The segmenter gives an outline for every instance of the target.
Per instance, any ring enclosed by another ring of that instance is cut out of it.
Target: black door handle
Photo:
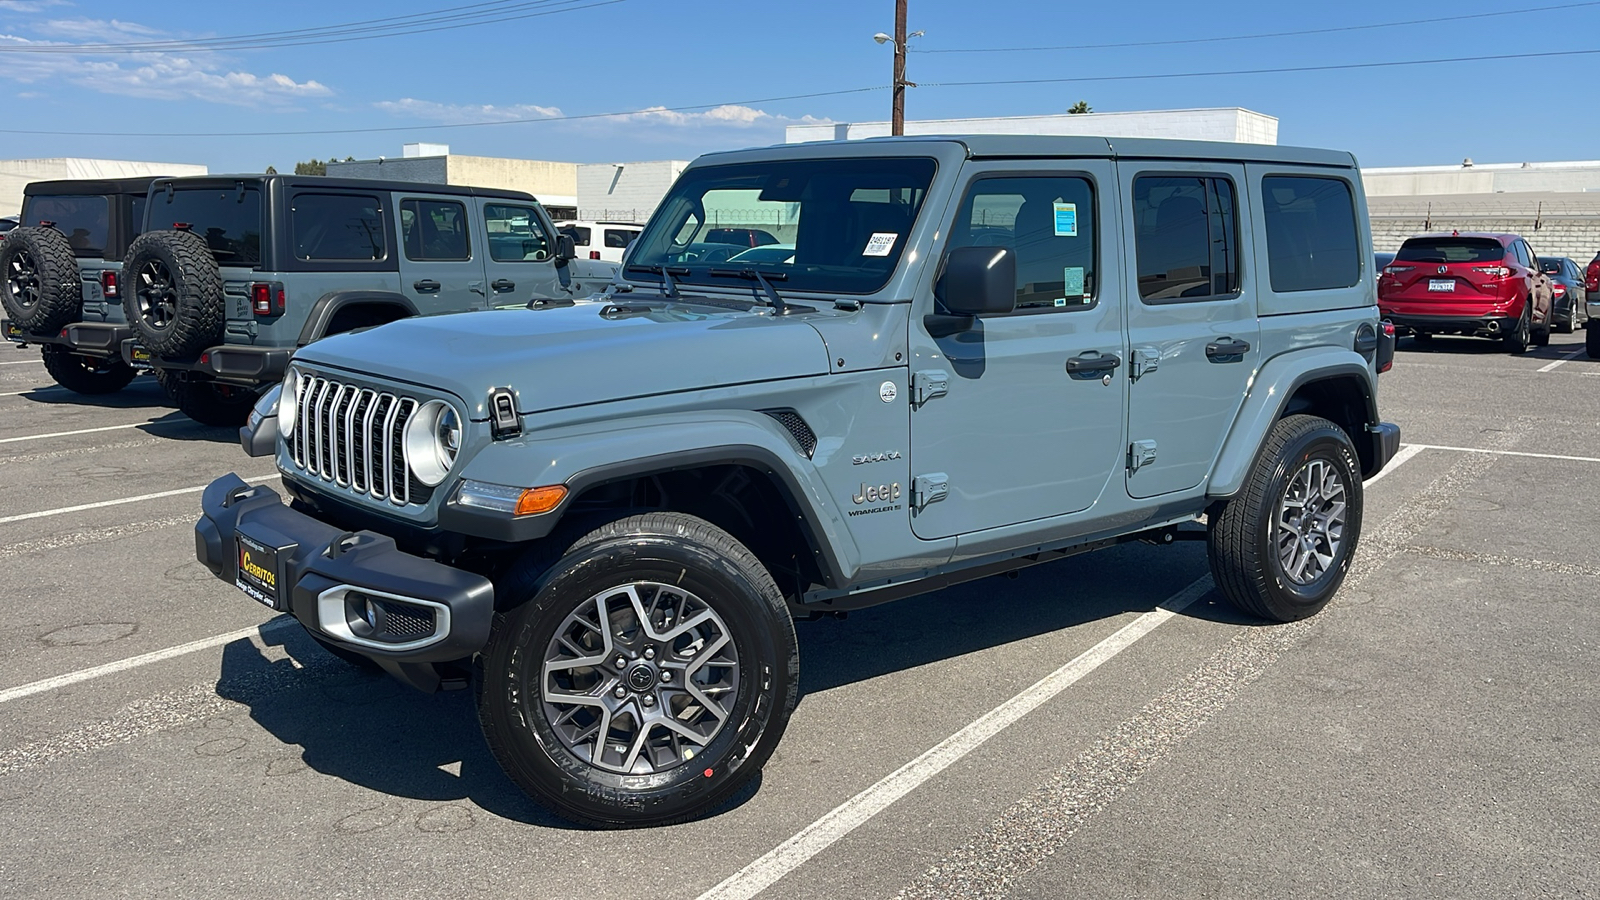
[[[1250,343],[1229,338],[1208,343],[1205,351],[1208,359],[1219,362],[1236,361],[1249,351]]]
[[[491,286],[496,293],[503,293],[515,290],[515,282],[503,278],[493,282]]]
[[[1121,365],[1121,358],[1115,355],[1102,355],[1095,352],[1093,355],[1085,354],[1068,359],[1066,363],[1066,369],[1068,373],[1085,375],[1094,373],[1109,372],[1113,371]]]
[[[438,292],[441,288],[440,282],[429,279],[423,279],[414,282],[413,286],[416,291],[423,293],[431,293]]]

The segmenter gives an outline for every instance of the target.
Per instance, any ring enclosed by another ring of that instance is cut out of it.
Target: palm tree
[[[1088,105],[1086,101],[1080,100],[1075,103],[1068,111],[1069,114],[1085,114],[1092,113],[1092,108]]]

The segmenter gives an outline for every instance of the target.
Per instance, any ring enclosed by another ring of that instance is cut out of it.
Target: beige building
[[[598,221],[619,221],[644,223],[689,162],[680,159],[642,162],[586,164],[578,165],[578,194],[579,218]]]
[[[1277,144],[1278,118],[1237,107],[1217,108],[1002,117],[905,121],[905,135],[984,134],[1076,135],[1115,137],[1167,138],[1265,144]],[[786,143],[883,137],[892,133],[889,121],[791,125],[786,128]]]
[[[578,206],[578,165],[574,163],[537,160],[457,155],[450,153],[448,144],[404,144],[402,157],[327,163],[327,175],[340,177],[402,180],[439,184],[462,185],[523,191],[536,197],[555,219],[573,217]]]
[[[0,160],[0,216],[17,216],[20,212],[24,189],[27,184],[37,181],[74,179],[114,179],[147,176],[180,176],[209,174],[206,165],[78,158],[47,158],[43,159]]]

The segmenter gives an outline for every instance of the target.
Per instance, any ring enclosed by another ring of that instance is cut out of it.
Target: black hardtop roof
[[[751,159],[786,154],[801,158],[827,158],[847,149],[849,155],[870,155],[871,151],[895,148],[897,156],[927,145],[960,145],[969,158],[1064,158],[1185,159],[1237,162],[1260,162],[1354,168],[1357,160],[1347,151],[1232,142],[1144,138],[1112,138],[1095,136],[1012,135],[998,134],[954,134],[889,137],[776,145],[764,148],[707,155],[714,156],[751,154]]]
[[[139,194],[145,194],[149,186],[159,176],[142,176],[120,179],[68,179],[31,182],[24,187],[24,196],[47,195]]]
[[[530,193],[515,190],[385,179],[364,179],[322,176],[248,173],[231,175],[223,174],[196,176],[168,177],[155,179],[152,188],[161,188],[170,182],[176,188],[193,187],[230,186],[243,180],[265,184],[272,181],[280,181],[284,186],[293,188],[356,189],[410,192],[459,196],[474,196],[537,202]]]

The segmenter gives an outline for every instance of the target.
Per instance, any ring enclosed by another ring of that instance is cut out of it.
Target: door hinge
[[[924,370],[913,373],[912,380],[912,407],[920,407],[930,400],[947,394],[950,376],[948,372],[943,370]]]
[[[949,479],[947,474],[941,472],[915,476],[912,483],[911,502],[914,511],[919,512],[932,503],[945,499],[948,495]]]
[[[1140,468],[1154,462],[1157,457],[1157,442],[1153,440],[1139,440],[1131,443],[1128,453],[1128,467],[1131,472],[1135,472]]]
[[[1161,350],[1154,348],[1134,348],[1130,376],[1131,380],[1136,381],[1145,375],[1157,370],[1161,357]]]

